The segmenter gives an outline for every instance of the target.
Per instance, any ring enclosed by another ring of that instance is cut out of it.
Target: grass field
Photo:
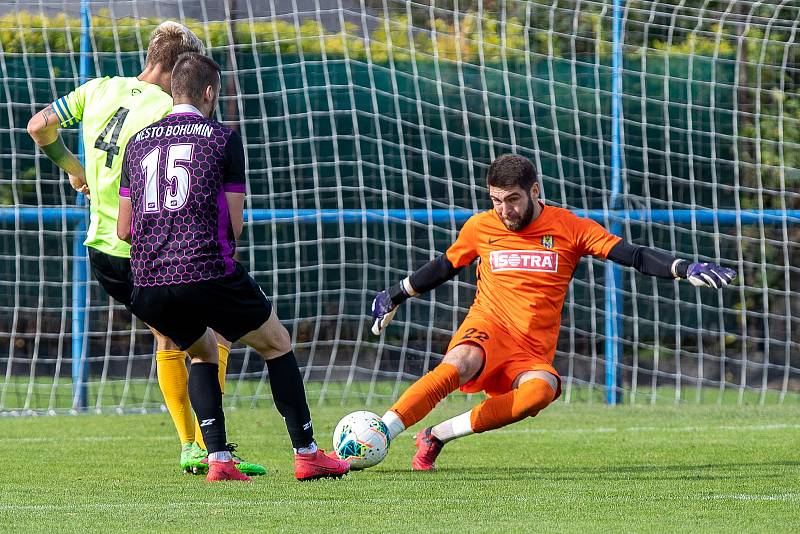
[[[602,405],[556,403],[538,416],[502,430],[448,443],[433,474],[409,471],[413,447],[412,431],[397,437],[388,458],[376,468],[351,474],[339,481],[297,482],[292,478],[291,457],[282,421],[273,409],[237,410],[228,412],[229,439],[239,443],[243,457],[266,464],[270,473],[250,483],[207,484],[201,477],[180,474],[177,468],[177,443],[171,423],[166,414],[0,418],[0,442],[7,458],[0,475],[0,530],[8,532],[399,532],[584,532],[591,531],[670,532],[800,532],[800,406],[796,404],[763,407],[709,406],[652,406],[608,408]],[[328,448],[332,429],[341,415],[361,406],[314,408],[315,425],[319,442]],[[470,405],[458,400],[444,404],[426,422],[463,412]]]

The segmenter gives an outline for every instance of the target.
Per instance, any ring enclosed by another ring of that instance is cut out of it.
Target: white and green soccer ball
[[[381,462],[387,454],[390,444],[388,430],[385,424],[377,414],[367,411],[358,411],[349,414],[342,418],[335,428],[333,439],[333,448],[338,456],[350,464],[351,469],[358,470],[374,466]]]

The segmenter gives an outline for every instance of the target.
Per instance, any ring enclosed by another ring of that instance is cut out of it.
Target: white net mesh
[[[201,37],[224,70],[219,118],[241,131],[247,150],[249,187],[241,260],[271,296],[293,339],[312,400],[362,399],[367,404],[396,397],[406,383],[434,366],[474,296],[474,270],[468,269],[455,281],[405,305],[383,338],[371,336],[366,315],[373,295],[447,248],[468,213],[490,207],[483,179],[490,160],[511,151],[530,157],[541,172],[547,201],[588,214],[609,227],[615,220],[630,241],[736,267],[738,284],[721,293],[624,271],[621,296],[619,385],[624,402],[689,401],[780,402],[797,399],[800,389],[799,258],[800,102],[799,8],[795,2],[713,1],[626,2],[621,13],[622,65],[621,192],[619,209],[611,210],[612,2],[578,1],[453,0],[418,3],[391,0],[186,2],[91,1],[89,76],[139,74],[150,30],[165,17],[183,21]],[[67,410],[73,407],[73,338],[85,339],[89,409],[154,409],[161,405],[149,332],[90,280],[87,302],[73,303],[74,271],[84,253],[74,247],[81,210],[65,180],[35,148],[24,128],[30,115],[80,83],[80,2],[41,0],[0,5],[0,412]],[[577,271],[565,305],[556,364],[564,379],[564,400],[601,399],[605,391],[605,277],[602,262],[587,259]],[[258,355],[239,347],[231,354],[226,402],[247,406],[270,396]],[[77,129],[63,132],[68,144],[77,150]]]

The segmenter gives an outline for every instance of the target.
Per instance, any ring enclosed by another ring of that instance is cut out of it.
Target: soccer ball
[[[390,444],[387,427],[377,414],[367,411],[358,411],[349,414],[342,418],[335,428],[333,439],[333,448],[338,456],[350,464],[351,469],[356,470],[364,469],[376,465],[384,459],[388,452]]]

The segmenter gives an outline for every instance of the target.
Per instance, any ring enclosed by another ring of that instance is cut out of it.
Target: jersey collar
[[[178,114],[194,114],[198,115],[202,117],[203,115],[196,107],[190,104],[178,104],[174,105],[169,115]]]

